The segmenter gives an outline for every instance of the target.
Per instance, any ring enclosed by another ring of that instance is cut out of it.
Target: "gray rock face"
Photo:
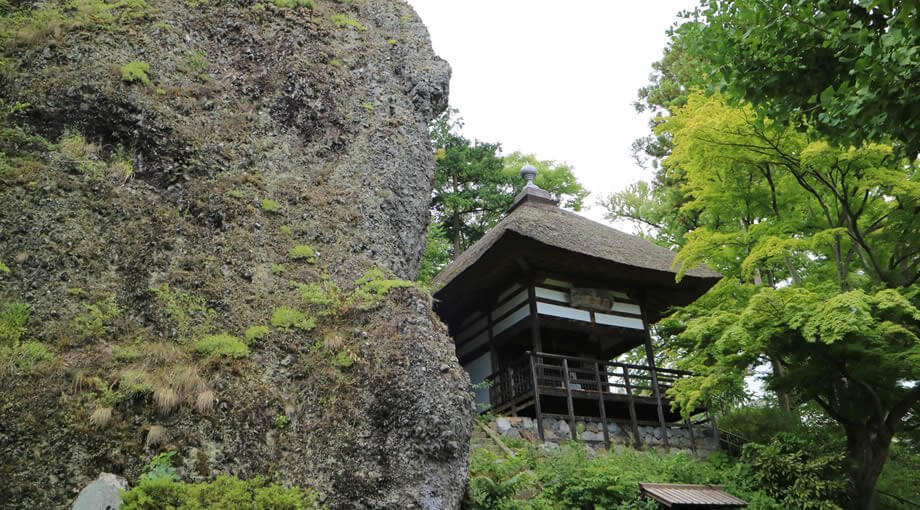
[[[118,510],[121,506],[122,502],[120,492],[128,489],[128,485],[127,480],[122,477],[108,473],[101,473],[98,478],[81,491],[70,510]]]
[[[0,299],[27,303],[31,312],[24,338],[40,342],[54,358],[31,366],[0,366],[0,401],[7,403],[0,421],[0,500],[14,508],[61,508],[101,470],[136,479],[151,456],[175,450],[174,465],[184,481],[207,481],[225,473],[243,478],[261,475],[318,491],[330,508],[457,508],[466,476],[473,408],[469,382],[424,290],[400,288],[356,300],[357,279],[374,269],[375,280],[416,277],[424,247],[434,163],[426,123],[446,106],[451,68],[432,51],[426,29],[403,0],[339,2],[317,0],[314,8],[242,1],[199,2],[161,1],[153,7],[76,19],[76,9],[58,10],[60,28],[26,25],[27,31],[4,31],[0,99],[32,105],[7,119],[35,138],[0,148],[16,164],[0,175],[0,259],[11,271],[0,275]],[[222,333],[241,340],[253,326],[266,326],[269,332],[229,355],[200,348],[198,341]],[[285,325],[274,316],[286,307],[304,314],[302,321]],[[316,260],[294,259],[289,252],[300,244],[313,248]],[[324,299],[308,300],[309,288],[320,288]]]

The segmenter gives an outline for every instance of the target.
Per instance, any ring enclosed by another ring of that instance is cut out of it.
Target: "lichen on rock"
[[[331,508],[451,508],[457,505],[465,481],[472,410],[468,378],[458,365],[447,332],[432,314],[425,291],[397,284],[371,303],[355,307],[346,300],[303,300],[302,285],[354,293],[360,276],[377,267],[389,278],[413,279],[423,255],[433,164],[426,123],[446,106],[450,69],[431,49],[426,29],[403,0],[277,4],[230,1],[123,0],[116,3],[48,0],[34,5],[14,1],[0,17],[0,96],[8,129],[0,137],[0,258],[10,272],[0,272],[0,301],[28,304],[30,312],[22,340],[51,353],[28,368],[0,358],[0,499],[16,507],[61,507],[101,471],[134,479],[158,451],[175,450],[179,474],[188,481],[212,480],[222,473],[244,478],[261,475],[317,490]],[[301,311],[314,328],[271,327],[273,312],[283,307]],[[300,245],[312,248],[315,263],[289,259],[290,250]],[[367,29],[332,23],[338,13]],[[248,341],[246,331],[260,325],[259,341]]]

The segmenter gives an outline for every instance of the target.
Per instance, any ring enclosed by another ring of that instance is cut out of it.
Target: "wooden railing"
[[[636,399],[653,399],[657,408],[658,424],[662,429],[666,429],[663,405],[663,395],[676,381],[693,374],[685,371],[538,352],[528,352],[522,357],[486,378],[490,385],[490,401],[493,409],[510,410],[514,412],[517,406],[533,405],[536,417],[539,436],[543,439],[541,400],[540,395],[555,392],[565,394],[570,428],[574,440],[576,431],[573,398],[589,398],[596,399],[605,442],[609,444],[606,410],[606,403],[612,395],[621,395],[628,405],[629,420],[636,443],[641,447],[636,409]],[[693,428],[696,423],[690,421],[685,424],[671,424],[679,428],[687,427],[693,443]],[[668,445],[667,431],[663,430],[664,445]],[[624,422],[618,416],[609,422]]]
[[[656,377],[660,394],[666,392],[679,379],[690,376],[691,372],[662,368],[652,368],[647,366],[544,353],[527,352],[524,356],[486,378],[490,385],[490,401],[493,407],[500,407],[533,390],[535,380],[539,387],[619,394],[636,397],[655,397],[654,384]]]

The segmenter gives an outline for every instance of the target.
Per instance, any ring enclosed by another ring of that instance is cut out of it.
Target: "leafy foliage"
[[[122,494],[123,503],[121,508],[125,510],[159,510],[168,508],[178,510],[214,510],[231,508],[243,510],[301,510],[322,508],[315,493],[307,489],[281,487],[276,484],[268,484],[264,478],[256,478],[246,481],[222,474],[212,483],[189,484],[175,481],[169,478],[153,479],[142,479],[136,487]]]
[[[914,2],[867,0],[848,1],[836,0],[795,1],[767,0],[701,0],[700,7],[687,16],[693,21],[684,25],[679,30],[688,52],[706,63],[703,75],[711,87],[740,100],[752,102],[770,118],[791,123],[804,130],[814,130],[841,145],[862,145],[864,141],[887,142],[894,139],[904,143],[908,154],[915,156],[920,149],[920,63],[917,57],[920,46],[919,8]]]
[[[219,334],[203,338],[195,342],[193,346],[194,350],[199,353],[211,356],[226,356],[236,358],[243,358],[249,356],[249,351],[248,346],[237,338],[227,334]]]
[[[138,81],[148,86],[151,82],[147,74],[150,69],[149,63],[138,61],[133,61],[126,64],[121,67],[121,80],[129,83]]]
[[[431,141],[435,149],[436,168],[431,208],[433,223],[439,225],[440,231],[435,231],[435,239],[443,230],[443,236],[450,240],[452,247],[450,260],[483,236],[486,231],[499,222],[525,184],[518,174],[526,162],[532,164],[539,170],[535,183],[571,209],[580,210],[588,192],[575,178],[571,167],[564,163],[538,160],[535,156],[516,152],[504,157],[500,156],[500,144],[471,141],[460,134],[463,124],[462,119],[453,117],[459,112],[449,108],[430,124]],[[443,251],[435,251],[431,255],[443,257]]]
[[[845,470],[845,455],[837,452],[823,453],[814,451],[812,445],[797,436],[787,433],[779,433],[773,440],[766,444],[752,443],[745,445],[743,458],[751,467],[752,478],[764,488],[768,494],[781,503],[791,508],[808,509],[835,510],[841,507],[836,503],[844,498],[847,482],[843,474]]]
[[[316,255],[314,250],[310,246],[304,245],[297,245],[289,251],[289,257],[293,260],[301,260],[310,263],[315,263],[316,259]]]

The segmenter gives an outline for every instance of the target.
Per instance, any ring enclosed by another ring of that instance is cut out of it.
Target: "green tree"
[[[432,122],[431,139],[435,151],[436,167],[431,205],[432,221],[440,230],[435,236],[435,242],[440,235],[449,240],[451,247],[448,262],[474,243],[500,221],[512,204],[515,196],[523,189],[525,183],[518,173],[527,162],[538,169],[536,184],[550,193],[564,207],[577,211],[581,209],[584,199],[590,193],[576,180],[571,165],[545,160],[539,160],[533,155],[516,152],[504,157],[499,155],[500,144],[471,141],[460,134],[463,125],[462,120],[452,118],[458,111],[449,109]],[[444,266],[439,262],[429,261],[428,269]],[[431,256],[442,257],[440,252],[431,252]]]
[[[913,0],[701,0],[700,7],[687,15],[692,21],[679,28],[686,51],[707,64],[705,75],[712,89],[758,106],[768,117],[790,123],[803,130],[812,128],[839,145],[859,145],[865,141],[888,142],[893,139],[903,143],[908,155],[915,156],[920,149],[920,6]]]
[[[451,115],[456,114],[456,110],[448,109],[432,123],[431,136],[435,151],[436,166],[431,206],[433,221],[442,226],[445,236],[451,241],[454,257],[481,237],[487,229],[496,223],[511,204],[513,197],[510,193],[512,181],[504,171],[504,163],[499,154],[500,144],[471,141],[459,134],[463,119],[452,119]]]
[[[673,394],[684,410],[711,398],[730,398],[751,368],[769,360],[774,368],[767,386],[797,402],[814,402],[845,430],[853,490],[851,508],[873,509],[875,483],[883,467],[893,437],[903,430],[920,398],[920,388],[910,383],[920,378],[920,286],[916,285],[920,275],[920,193],[914,161],[897,157],[891,146],[871,144],[841,147],[762,117],[752,105],[727,106],[718,95],[691,94],[686,104],[657,128],[671,135],[674,147],[664,166],[682,171],[684,200],[682,209],[696,213],[700,225],[687,235],[677,258],[681,273],[700,262],[716,268],[728,276],[704,297],[660,323],[664,345],[697,375],[677,385]]]

